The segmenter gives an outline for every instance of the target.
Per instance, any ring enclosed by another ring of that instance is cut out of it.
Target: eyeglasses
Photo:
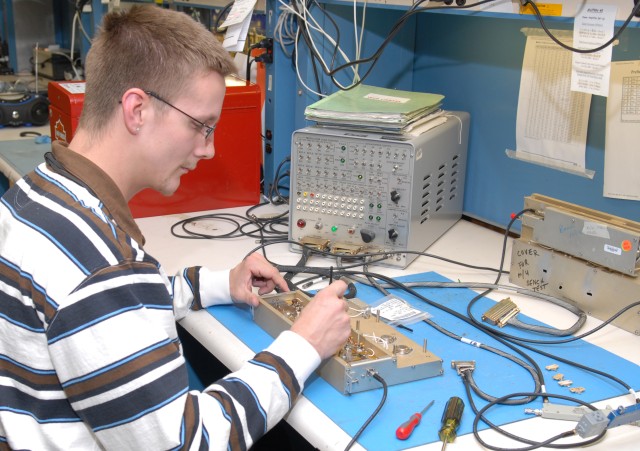
[[[146,94],[162,102],[181,113],[190,119],[201,127],[200,131],[204,136],[207,141],[212,135],[216,127],[212,127],[198,120],[193,117],[170,103],[164,99],[154,92],[146,90],[148,91],[144,91]]]

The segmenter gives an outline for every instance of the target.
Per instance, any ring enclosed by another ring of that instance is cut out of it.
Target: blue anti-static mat
[[[426,337],[430,351],[443,359],[445,375],[389,387],[386,404],[360,437],[359,443],[368,450],[397,450],[438,441],[437,431],[446,401],[452,396],[458,396],[468,403],[461,379],[450,366],[451,360],[476,360],[474,377],[480,388],[487,394],[497,397],[512,393],[534,391],[533,382],[528,372],[510,361],[447,337],[421,321],[411,326],[413,333],[398,328],[421,347]],[[382,388],[345,396],[315,374],[306,384],[304,395],[352,437],[375,409],[381,400]],[[640,386],[640,367],[603,349],[581,340],[576,342],[540,347],[545,351],[612,374],[638,390]],[[558,362],[560,372],[576,386],[586,387],[586,391],[580,395],[570,393],[568,388],[561,387],[551,378],[554,374],[543,369],[548,392],[571,396],[587,402],[593,402],[621,395],[626,392],[622,386],[609,380],[535,353],[534,358],[541,367]],[[208,309],[210,313],[254,351],[258,352],[271,344],[272,338],[252,321],[250,310],[232,306],[217,306]],[[503,350],[503,346],[468,324],[409,295],[392,290],[399,296],[433,315],[433,321],[452,332]],[[420,288],[419,292],[431,300],[459,312],[466,312],[466,306],[476,293],[467,289],[450,289]],[[524,407],[541,408],[541,399],[526,406],[498,406],[488,410],[488,417],[494,424],[501,425],[531,417],[523,413]],[[395,436],[395,429],[413,413],[421,410],[432,400],[436,402],[425,414],[421,423],[408,440],[400,441]],[[358,298],[366,302],[372,302],[382,297],[374,288],[358,285]],[[437,273],[424,273],[400,278],[401,281],[448,281]],[[467,404],[458,434],[463,435],[472,431],[473,413]],[[473,313],[478,320],[495,302],[489,299],[482,299],[475,304]],[[543,339],[551,339],[506,327],[501,330],[511,334]],[[487,402],[474,398],[478,407],[484,406]],[[552,398],[550,402],[561,404],[566,402]],[[576,424],[567,422],[567,431]],[[527,323],[537,323],[529,318],[523,318]]]

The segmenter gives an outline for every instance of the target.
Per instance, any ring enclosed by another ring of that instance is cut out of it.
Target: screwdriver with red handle
[[[413,414],[409,419],[398,427],[396,431],[396,437],[401,440],[405,440],[409,438],[415,428],[420,422],[424,414],[434,403],[433,399],[421,412]]]

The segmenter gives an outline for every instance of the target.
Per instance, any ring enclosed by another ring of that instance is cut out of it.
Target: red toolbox
[[[248,84],[243,80],[227,76],[226,83],[227,87],[221,117],[214,134],[215,155],[213,159],[200,161],[196,169],[182,176],[179,188],[172,196],[165,196],[151,189],[144,190],[133,197],[129,203],[130,208],[134,217],[143,217],[192,212],[258,204],[260,197],[260,169],[262,161],[262,105],[260,87],[255,84]],[[76,129],[84,97],[84,82],[50,82],[49,87],[51,137],[69,142]]]
[[[52,81],[48,83],[49,113],[49,117],[52,140],[59,140],[69,143],[77,127],[84,100],[85,84],[83,81],[73,82],[56,82]]]

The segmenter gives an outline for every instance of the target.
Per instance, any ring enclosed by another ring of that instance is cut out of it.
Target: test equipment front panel
[[[292,154],[290,217],[289,239],[337,254],[369,254],[377,252],[390,252],[394,255],[380,264],[405,268],[416,256],[405,251],[423,251],[453,225],[462,215],[469,121],[468,112],[450,112],[447,121],[416,137],[400,136],[323,127],[309,127],[295,131],[292,137]],[[300,250],[299,246],[293,244],[291,250]]]

